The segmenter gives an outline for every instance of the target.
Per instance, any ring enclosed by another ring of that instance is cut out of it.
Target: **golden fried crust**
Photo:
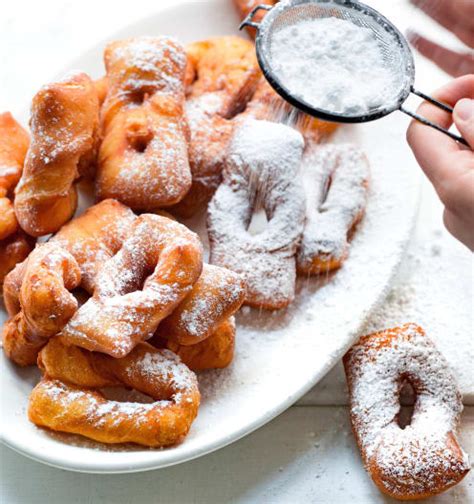
[[[186,365],[193,371],[200,371],[208,369],[217,369],[227,367],[233,361],[235,342],[235,321],[233,316],[220,324],[210,336],[206,339],[190,346],[185,346],[170,340],[166,341],[165,347],[177,354]]]
[[[253,94],[260,77],[260,71],[257,64],[254,45],[247,40],[237,37],[228,36],[214,38],[190,44],[187,48],[188,60],[185,79],[187,87],[188,99],[186,106],[186,111],[191,132],[191,138],[189,144],[189,158],[192,175],[192,186],[185,198],[170,209],[173,213],[182,217],[190,217],[205,207],[221,181],[221,174],[225,161],[226,152],[233,133],[233,118],[243,110]]]
[[[245,299],[245,285],[241,276],[225,268],[205,264],[201,276],[194,286],[191,292],[180,304],[171,315],[161,322],[155,336],[171,340],[180,345],[193,345],[210,337],[222,323],[234,314],[241,306]]]
[[[193,99],[209,93],[215,93],[223,97],[222,104],[218,111],[219,115],[226,118],[231,118],[244,109],[246,104],[254,92],[261,75],[256,58],[254,45],[249,41],[239,37],[231,36],[217,37],[187,45],[188,65],[186,76],[188,88],[188,99]]]
[[[8,275],[15,267],[19,263],[26,259],[26,258],[34,246],[34,240],[23,232],[19,231],[5,239],[0,241],[0,288],[2,288],[4,281]],[[6,297],[4,301],[6,304]]]
[[[179,223],[158,215],[144,214],[134,220],[126,240],[117,254],[103,265],[97,275],[94,295],[77,312],[62,331],[61,335],[68,344],[74,344],[89,350],[100,351],[118,358],[128,354],[138,342],[152,336],[160,322],[169,315],[191,290],[201,273],[202,267],[202,246],[198,236]]]
[[[18,223],[14,211],[13,204],[11,199],[12,191],[20,179],[23,168],[23,165],[29,143],[29,135],[13,117],[9,112],[0,114],[0,242],[17,231],[18,227]]]
[[[470,469],[470,462],[457,441],[457,433],[462,407],[461,396],[454,377],[446,361],[420,326],[411,323],[364,336],[348,351],[343,360],[349,390],[351,423],[366,469],[381,492],[400,500],[413,500],[427,498],[444,491],[461,481]],[[400,426],[402,388],[410,384],[414,396],[411,402],[413,409],[408,425]]]
[[[108,89],[108,83],[107,78],[108,77],[104,76],[98,79],[97,79],[93,82],[97,95],[100,107],[101,106],[102,106],[106,98]]]
[[[131,224],[135,218],[133,212],[125,206],[114,200],[105,200],[85,210],[83,214],[64,225],[48,243],[54,243],[61,247],[72,255],[79,266],[81,273],[81,282],[80,287],[92,294],[95,287],[95,277],[102,264],[109,259],[120,249]],[[22,263],[17,265],[5,278],[3,289],[5,305],[10,316],[21,310],[19,298],[22,283],[28,261]],[[24,260],[28,252],[24,252],[23,258]]]
[[[172,205],[181,200],[190,188],[191,178],[187,150],[189,132],[185,115],[184,75],[186,63],[185,50],[173,39],[162,37],[144,37],[115,42],[108,45],[104,55],[107,71],[108,91],[101,113],[101,126],[103,138],[99,156],[99,168],[96,182],[99,199],[115,198],[134,209],[152,211],[158,208]]]
[[[81,172],[86,171],[95,158],[98,138],[98,118],[99,106],[97,96],[91,79],[85,73],[77,73],[42,88],[33,99],[31,122],[32,141],[27,154],[24,171],[15,192],[15,211],[21,227],[31,236],[40,236],[56,231],[73,216],[77,204],[77,196],[74,183]]]
[[[95,278],[102,265],[119,250],[135,218],[134,214],[129,208],[115,200],[107,199],[89,208],[80,216],[74,219],[61,228],[51,240],[72,254],[79,265],[81,272],[81,287],[92,294],[95,287]]]
[[[40,354],[39,366],[45,373],[44,377],[31,393],[28,413],[31,421],[38,425],[59,431],[79,434],[92,439],[109,444],[130,442],[152,447],[162,447],[176,444],[186,436],[197,414],[200,398],[196,377],[171,351],[156,348],[142,342],[126,357],[119,359],[73,347],[64,346],[58,339],[53,339]],[[148,395],[156,401],[152,403],[122,403],[108,400],[94,388],[104,385],[132,388]]]
[[[80,279],[80,270],[75,260],[70,254],[53,243],[47,243],[36,248],[30,255],[25,267],[19,295],[19,305],[21,310],[5,323],[3,331],[3,347],[6,354],[9,358],[19,365],[30,365],[36,362],[37,353],[49,338],[61,330],[77,309],[77,301],[69,291],[79,285]]]
[[[9,191],[17,184],[21,176],[24,161],[29,145],[29,136],[25,129],[15,120],[9,112],[0,114],[0,188]]]

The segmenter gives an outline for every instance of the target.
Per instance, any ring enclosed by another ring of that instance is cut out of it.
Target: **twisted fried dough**
[[[81,271],[81,287],[92,294],[95,287],[95,278],[102,265],[114,255],[120,249],[131,226],[136,217],[129,208],[114,200],[107,199],[87,209],[84,213],[61,228],[51,240],[69,252],[76,259]]]
[[[47,243],[36,248],[30,255],[24,269],[19,298],[19,307],[22,309],[6,322],[3,329],[3,347],[7,356],[18,365],[25,366],[35,364],[38,351],[42,348],[49,338],[61,330],[77,309],[77,301],[69,291],[78,286],[80,282],[80,270],[74,258],[67,252],[53,243]]]
[[[99,165],[96,182],[99,199],[115,198],[134,209],[151,211],[161,207],[173,205],[182,199],[190,188],[191,178],[187,152],[188,128],[184,112],[184,76],[186,61],[184,49],[173,39],[165,37],[142,37],[110,43],[107,47],[104,55],[107,72],[108,91],[101,113],[101,124],[103,139],[99,155]]]
[[[149,338],[153,335],[159,323],[172,312],[191,290],[201,273],[202,265],[202,246],[198,237],[184,226],[172,220],[157,215],[143,214],[133,222],[127,238],[115,256],[103,264],[97,275],[94,294],[76,313],[62,331],[61,335],[66,343],[76,345],[91,350],[103,352],[115,357],[122,357],[128,354],[139,341]]]
[[[15,233],[0,241],[0,289],[4,284],[4,282],[8,275],[15,267],[19,263],[24,261],[34,246],[34,240],[21,231]]]
[[[201,275],[190,293],[169,316],[160,323],[156,332],[156,337],[161,337],[182,345],[193,345],[208,338],[219,326],[239,309],[245,298],[245,285],[241,276],[225,268],[212,265],[204,264]]]
[[[97,96],[91,79],[85,73],[77,73],[66,77],[62,80],[43,87],[33,99],[31,122],[32,139],[27,155],[23,173],[15,191],[15,212],[22,228],[31,236],[40,236],[56,231],[73,216],[77,203],[77,196],[74,182],[82,170],[87,171],[90,164],[95,161],[97,144],[98,114],[99,108]]]
[[[115,200],[105,200],[85,210],[83,214],[64,225],[48,243],[54,243],[68,252],[73,256],[79,266],[81,274],[81,282],[80,287],[92,294],[95,287],[95,277],[102,264],[113,256],[120,248],[135,216],[131,210]],[[5,305],[10,316],[15,315],[20,309],[19,298],[27,261],[19,265],[6,276],[3,288],[4,299]],[[54,313],[54,305],[45,310],[49,313]]]
[[[209,337],[193,345],[181,345],[175,341],[169,340],[162,340],[165,347],[177,354],[186,365],[193,371],[200,371],[208,369],[216,369],[228,367],[233,360],[235,343],[235,321],[234,317],[230,317],[219,325]]]
[[[173,213],[185,217],[190,217],[205,206],[221,181],[221,175],[227,149],[233,130],[233,118],[244,109],[255,90],[260,74],[253,44],[247,40],[232,36],[214,38],[190,44],[187,48],[188,60],[186,79],[188,90],[188,99],[186,105],[186,111],[191,133],[189,145],[189,158],[192,176],[192,186],[185,198],[171,209]]]
[[[162,447],[176,444],[186,436],[197,414],[200,398],[196,376],[170,350],[157,349],[146,343],[140,343],[125,357],[117,359],[101,354],[91,352],[72,346],[64,346],[58,338],[53,338],[41,353],[37,362],[44,373],[44,377],[31,393],[28,412],[30,420],[37,425],[58,431],[78,434],[108,444],[130,442],[152,447]],[[132,388],[148,395],[154,399],[154,403],[123,403],[106,399],[96,388],[105,386],[123,386]]]
[[[23,165],[29,143],[29,135],[13,117],[9,112],[0,114],[0,242],[17,231],[18,225],[12,202],[10,198],[11,192],[19,181],[23,169]]]

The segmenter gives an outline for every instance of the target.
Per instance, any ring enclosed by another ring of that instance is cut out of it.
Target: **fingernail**
[[[473,119],[474,115],[474,100],[466,98],[464,98],[456,103],[454,110],[457,117],[463,121],[469,121]]]

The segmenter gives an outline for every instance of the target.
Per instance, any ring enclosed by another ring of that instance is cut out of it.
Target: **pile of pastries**
[[[199,393],[195,371],[227,367],[233,358],[236,329],[234,315],[243,304],[271,310],[287,307],[294,300],[296,274],[310,275],[337,269],[347,256],[349,236],[364,212],[369,172],[365,156],[354,147],[319,144],[336,127],[310,119],[294,127],[279,123],[287,108],[265,81],[257,65],[253,43],[239,37],[221,37],[193,43],[186,48],[172,38],[160,36],[127,39],[107,44],[104,55],[106,76],[94,81],[84,72],[75,72],[42,87],[32,101],[29,134],[7,113],[0,116],[0,173],[1,191],[0,248],[4,304],[9,316],[2,330],[3,352],[18,366],[37,365],[44,375],[30,396],[29,420],[49,429],[81,435],[105,443],[130,442],[155,447],[177,444],[187,433],[199,409]],[[206,212],[210,245],[209,265],[204,263],[201,238],[177,220]],[[101,389],[113,386],[130,388],[149,396],[151,403],[124,403],[107,399]],[[79,183],[84,180],[95,187],[96,203],[76,217]],[[261,233],[249,229],[253,214],[262,208],[269,222]],[[308,177],[305,193],[301,171]]]
[[[258,67],[253,42],[237,37],[219,37],[189,44],[186,48],[170,37],[138,37],[109,43],[105,49],[105,76],[95,81],[80,71],[42,87],[32,101],[29,134],[7,113],[0,115],[0,282],[8,318],[2,330],[3,351],[16,366],[38,366],[43,376],[30,395],[28,414],[34,424],[56,431],[78,434],[103,443],[134,443],[151,447],[173,446],[186,436],[199,410],[200,395],[195,372],[226,367],[232,363],[236,333],[235,314],[243,304],[263,310],[282,310],[294,301],[296,276],[318,275],[339,269],[349,254],[350,240],[364,214],[370,179],[368,160],[358,147],[326,142],[336,125],[301,117],[292,125],[285,124],[289,109],[265,81]],[[461,406],[459,394],[444,362],[420,328],[410,325],[363,338],[344,358],[351,397],[351,421],[368,470],[383,491],[399,498],[416,498],[442,490],[460,480],[469,468],[455,435]],[[396,426],[398,389],[407,378],[422,398],[419,415],[442,419],[426,437],[422,429],[401,438]],[[204,263],[201,238],[178,220],[205,214],[210,248],[209,263]],[[132,389],[147,396],[149,402],[122,402],[109,399],[102,389],[112,387]],[[96,203],[77,216],[78,185],[84,179],[95,187]],[[367,391],[375,382],[379,408],[372,408]],[[258,212],[265,216],[266,226],[256,231],[252,221]],[[235,2],[245,15],[253,2]],[[422,465],[412,462],[421,453]]]

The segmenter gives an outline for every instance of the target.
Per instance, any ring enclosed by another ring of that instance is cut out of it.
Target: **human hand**
[[[452,32],[460,40],[470,48],[474,48],[474,0],[410,0],[414,5],[418,7],[440,24]],[[474,57],[472,51],[464,53],[459,53],[441,46],[411,30],[407,36],[413,46],[424,56],[431,60],[444,71],[455,77],[474,73]]]
[[[452,115],[441,110],[428,102],[424,102],[419,108],[418,113],[424,117],[445,128],[449,128],[453,121],[470,146],[470,150],[451,139],[447,136],[415,120],[411,122],[407,132],[407,139],[419,164],[433,185],[444,206],[444,223],[449,232],[474,252],[474,92],[474,75],[466,75],[451,82],[434,93],[433,97],[454,107],[454,111]]]

